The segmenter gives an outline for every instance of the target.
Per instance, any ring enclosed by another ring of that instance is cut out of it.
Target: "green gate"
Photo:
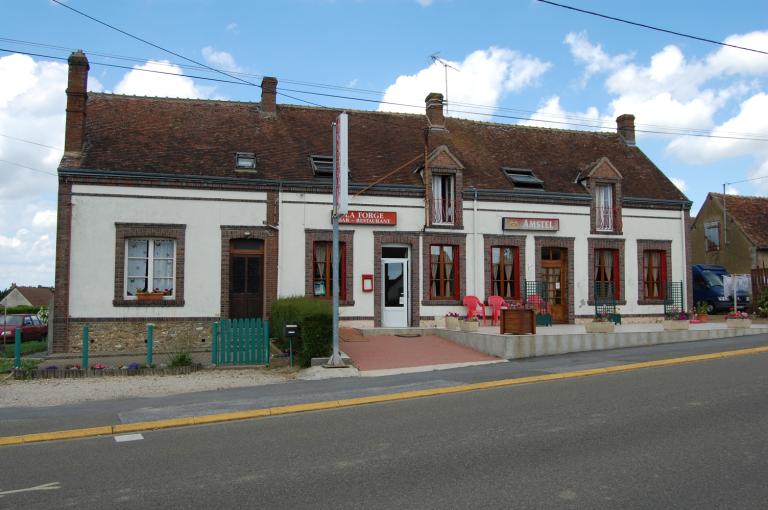
[[[215,365],[269,364],[269,321],[258,318],[250,319],[222,320],[213,324],[213,332],[211,362]]]

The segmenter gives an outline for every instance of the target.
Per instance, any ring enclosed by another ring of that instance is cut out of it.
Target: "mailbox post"
[[[286,324],[284,327],[284,333],[285,337],[289,340],[289,356],[290,366],[293,367],[293,349],[292,344],[293,338],[298,335],[298,329],[299,329],[298,325],[292,324]]]

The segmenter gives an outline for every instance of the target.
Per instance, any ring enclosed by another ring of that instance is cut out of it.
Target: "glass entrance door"
[[[396,259],[382,258],[382,308],[382,325],[385,327],[408,327],[408,304],[409,300],[408,291],[408,259]]]

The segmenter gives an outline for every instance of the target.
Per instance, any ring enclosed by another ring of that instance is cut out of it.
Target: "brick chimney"
[[[271,117],[276,115],[276,95],[277,79],[273,77],[269,77],[265,76],[262,81],[261,85],[262,89],[261,108],[261,112],[262,116]]]
[[[444,128],[445,122],[443,111],[443,94],[432,92],[425,98],[426,108],[426,113],[429,127],[437,127]]]
[[[88,60],[82,50],[77,50],[71,54],[68,59],[69,69],[68,76],[66,117],[65,138],[65,154],[72,155],[79,155],[83,147],[86,119],[87,83],[89,67]]]
[[[627,145],[631,146],[635,146],[635,129],[634,122],[635,118],[634,115],[628,114],[623,114],[616,118],[617,126],[617,132]]]

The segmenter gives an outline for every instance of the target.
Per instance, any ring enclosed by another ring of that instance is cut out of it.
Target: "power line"
[[[37,142],[32,141],[15,137],[1,133],[0,132],[0,136],[10,139],[46,148],[61,151],[63,151],[63,148],[55,147]]]
[[[666,29],[624,19],[603,14],[558,3],[548,0],[537,0],[540,2],[554,6],[579,12],[631,25],[649,29],[682,37],[727,47],[768,55],[768,52],[756,49],[730,44],[706,38]]]
[[[58,175],[53,173],[24,165],[23,164],[17,163],[3,159],[0,159],[0,162],[4,163],[23,168],[28,170],[46,174],[51,175],[55,177],[58,177]]]
[[[212,71],[243,82],[250,85],[260,87],[261,86],[239,77],[230,74],[224,71],[214,68],[190,58],[158,45],[98,19],[57,0],[50,0],[55,3],[91,20],[116,31],[129,37],[144,43],[162,51],[166,52]],[[321,107],[323,106],[301,99],[285,95],[287,97],[304,102],[311,105]]]

